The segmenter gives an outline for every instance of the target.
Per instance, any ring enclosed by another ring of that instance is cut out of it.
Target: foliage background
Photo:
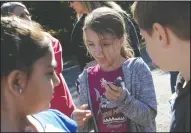
[[[70,6],[68,2],[69,1],[22,1],[22,2],[28,9],[32,16],[32,20],[34,20],[40,23],[44,28],[61,42],[63,49],[63,56],[68,55],[66,56],[70,56],[72,54],[70,52],[72,47],[71,46],[71,34],[73,27],[76,21],[76,15],[74,11]],[[124,1],[116,1],[120,6],[130,14],[130,5],[134,2],[132,1],[128,1],[130,2]],[[6,1],[1,1],[1,6],[4,2],[8,2]]]

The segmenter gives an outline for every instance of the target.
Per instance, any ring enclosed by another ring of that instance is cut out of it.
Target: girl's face
[[[99,36],[97,33],[90,29],[86,29],[88,30],[85,30],[85,41],[87,48],[90,53],[94,58],[100,66],[102,68],[106,69],[112,67],[113,63],[114,63],[121,58],[121,54],[120,54],[123,41],[123,38],[121,39],[116,38],[113,36],[109,34],[106,34],[102,36]]]
[[[74,9],[77,14],[83,14],[84,12],[84,8],[81,2],[79,1],[70,1],[70,7]]]
[[[15,8],[13,12],[14,15],[18,16],[23,19],[25,19],[31,21],[31,17],[28,10],[26,8],[19,6],[15,7]]]
[[[32,114],[37,113],[41,111],[45,110],[49,108],[49,104],[53,97],[53,94],[55,86],[59,85],[59,80],[54,70],[54,68],[56,65],[56,61],[53,54],[53,50],[51,48],[50,51],[43,57],[37,60],[33,65],[33,69],[31,74],[27,80],[25,85],[21,94],[21,102],[25,112],[27,112],[27,114]]]

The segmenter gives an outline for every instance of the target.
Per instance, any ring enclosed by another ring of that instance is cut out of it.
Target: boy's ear
[[[165,27],[158,23],[154,23],[153,26],[153,35],[158,42],[161,43],[162,46],[164,47],[168,47],[169,43],[169,39],[168,34]]]

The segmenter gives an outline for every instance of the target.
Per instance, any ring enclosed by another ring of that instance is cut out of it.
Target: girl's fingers
[[[116,86],[111,83],[108,84],[104,83],[103,85],[106,90],[105,92],[106,96],[108,99],[109,100],[116,100],[120,97],[122,92],[122,88]]]
[[[110,84],[108,85],[104,85],[107,87],[105,87],[107,92],[108,92],[112,95],[116,96],[117,97],[121,95],[121,93],[122,89],[113,85],[114,84]],[[116,92],[116,90],[117,90],[117,91]]]
[[[106,92],[105,94],[107,99],[113,101],[117,99],[117,97],[116,96],[111,94],[111,93]]]
[[[78,125],[79,126],[83,126],[87,123],[88,119],[92,117],[92,114],[90,113],[84,113],[83,115],[80,113],[76,113],[74,117],[73,118],[76,122]]]
[[[91,114],[91,111],[89,110],[78,110],[80,109],[76,110],[73,112],[73,116],[76,117],[84,117],[88,114]]]
[[[80,127],[85,125],[84,121],[76,121],[77,125]]]
[[[122,92],[122,88],[119,87],[114,85],[115,84],[110,83],[109,86],[116,91],[120,93]]]

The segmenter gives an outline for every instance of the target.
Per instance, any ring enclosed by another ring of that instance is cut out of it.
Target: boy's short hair
[[[152,1],[154,2],[148,1],[137,1],[139,2],[134,2],[134,3],[131,8],[133,15],[138,24],[139,24],[140,28],[146,31],[150,34],[152,33],[152,27],[154,23],[158,23],[171,29],[180,39],[185,40],[190,40],[190,2],[188,1],[180,2],[176,1]]]

